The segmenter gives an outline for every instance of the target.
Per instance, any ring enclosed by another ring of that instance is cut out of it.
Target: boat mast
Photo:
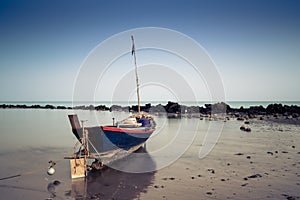
[[[137,67],[136,58],[135,47],[134,43],[134,39],[133,35],[131,35],[132,43],[132,54],[134,57],[135,70],[136,80],[137,93],[138,105],[138,113],[140,113],[140,98],[139,89],[138,74]]]

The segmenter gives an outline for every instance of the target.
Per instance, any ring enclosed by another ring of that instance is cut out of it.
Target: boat
[[[73,133],[81,143],[84,136],[85,131],[88,135],[88,144],[91,148],[90,147],[90,152],[94,153],[101,152],[101,153],[109,151],[118,149],[122,149],[128,151],[133,148],[138,146],[142,146],[147,140],[155,130],[156,123],[151,116],[145,113],[141,114],[135,114],[130,116],[124,120],[111,125],[98,126],[88,127],[84,127],[80,125],[78,117],[76,114],[68,115],[72,128]],[[149,121],[142,123],[139,123],[145,121]]]
[[[75,135],[80,145],[80,147],[77,152],[70,156],[66,156],[65,158],[70,159],[72,178],[77,178],[87,176],[86,160],[91,158],[96,160],[93,164],[96,168],[100,168],[105,165],[125,157],[142,147],[155,130],[156,124],[153,118],[150,114],[141,111],[140,106],[139,83],[138,78],[135,47],[133,35],[131,36],[132,42],[132,54],[134,58],[136,81],[138,105],[137,113],[131,115],[125,119],[115,123],[114,118],[111,125],[103,125],[88,127],[83,126],[85,121],[82,119],[80,124],[77,114],[68,115],[71,125],[73,134]]]

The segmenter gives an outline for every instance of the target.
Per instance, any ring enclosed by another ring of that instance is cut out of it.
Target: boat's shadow
[[[100,171],[91,171],[86,178],[76,179],[72,180],[71,193],[67,194],[66,195],[76,199],[134,199],[140,196],[140,194],[147,191],[148,186],[152,184],[155,172],[136,173],[132,173],[124,172],[110,167],[106,167]],[[144,165],[150,166],[148,165],[156,166],[153,160],[148,158],[143,162],[135,156],[129,156],[122,160],[117,161],[115,166],[124,164],[129,163],[134,163],[134,165],[140,165],[137,167],[141,168]],[[146,150],[142,148],[135,154],[141,153],[141,152],[145,154]]]

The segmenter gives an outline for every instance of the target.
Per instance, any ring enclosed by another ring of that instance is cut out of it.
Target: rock
[[[64,106],[57,106],[57,109],[68,109]]]
[[[248,121],[243,122],[246,124],[250,124],[250,122]]]
[[[211,112],[214,113],[226,113],[228,109],[229,110],[230,110],[230,106],[223,102],[218,102],[220,103],[216,103],[212,105],[211,106]]]
[[[48,109],[55,109],[56,107],[52,105],[47,105],[43,108]]]
[[[242,153],[235,153],[237,154],[233,154],[236,155],[245,155]]]
[[[42,106],[38,105],[33,105],[31,106],[30,107],[30,108],[37,109],[44,108]]]
[[[282,194],[282,196],[286,197],[287,200],[295,200],[300,198],[297,196],[293,196],[285,194]]]
[[[89,110],[95,110],[95,107],[92,105],[90,105],[86,108]]]
[[[250,127],[246,127],[245,130],[245,132],[251,132],[251,128]]]
[[[260,117],[259,120],[263,120],[263,117]]]
[[[169,101],[168,102],[166,106],[164,106],[164,107],[167,113],[181,113],[181,106],[177,103]]]
[[[213,169],[209,169],[207,170],[213,174],[215,174],[215,170]]]
[[[109,110],[112,111],[123,111],[128,112],[130,110],[129,106],[121,107],[123,106],[116,105],[112,105]]]
[[[56,186],[57,186],[61,184],[62,183],[58,180],[56,180],[52,183]]]
[[[246,178],[248,181],[249,178],[253,179],[251,178],[261,178],[263,176],[260,174],[253,174],[255,175],[251,175],[246,177],[244,179]]]
[[[237,120],[240,121],[244,121],[244,118],[240,117],[237,117]]]
[[[274,103],[276,104],[269,104],[266,109],[267,114],[274,114],[278,113],[276,114],[281,114],[285,113],[285,110],[283,106],[281,105],[283,104],[278,104]]]
[[[251,128],[249,127],[245,127],[243,124],[240,128],[240,130],[247,132],[251,132]]]
[[[248,156],[245,158],[250,159],[251,159],[251,156]]]
[[[245,126],[243,124],[240,128],[240,130],[244,131],[245,130]]]
[[[95,110],[100,111],[98,110],[102,111],[106,111],[111,109],[109,108],[104,105],[99,105],[95,107]]]
[[[273,155],[273,152],[267,152],[267,154]]]

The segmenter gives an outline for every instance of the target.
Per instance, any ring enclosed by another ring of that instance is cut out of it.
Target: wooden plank
[[[81,159],[71,159],[70,162],[71,176],[72,180],[74,178],[81,178],[86,176],[86,162],[84,158],[79,158]]]

